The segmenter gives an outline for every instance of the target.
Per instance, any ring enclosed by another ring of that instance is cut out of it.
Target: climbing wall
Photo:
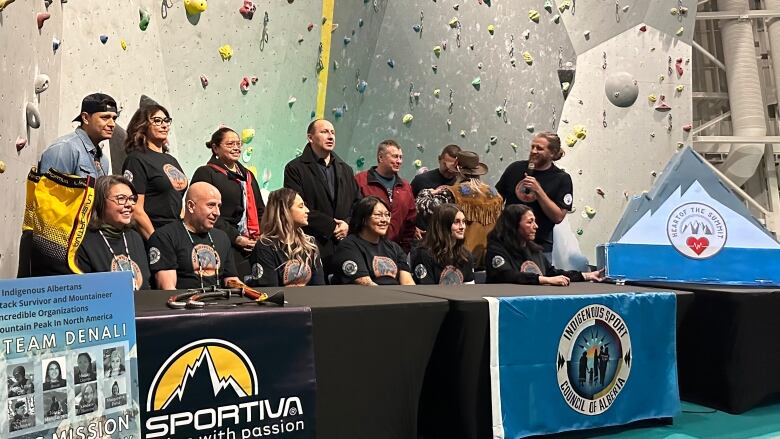
[[[689,1],[528,1],[387,1],[336,4],[336,17],[345,9],[365,17],[384,15],[369,71],[351,61],[358,55],[340,41],[352,31],[355,14],[336,30],[333,45],[342,53],[338,68],[331,67],[326,116],[336,120],[339,151],[354,168],[366,169],[375,163],[375,146],[381,139],[394,138],[405,148],[404,177],[411,178],[422,168],[437,167],[436,158],[443,146],[453,143],[478,152],[491,169],[485,180],[494,185],[509,162],[527,158],[532,134],[544,130],[556,131],[564,141],[565,158],[557,163],[571,174],[575,189],[575,211],[557,231],[556,240],[574,244],[566,253],[577,253],[577,243],[586,257],[593,261],[595,244],[607,241],[629,198],[649,189],[656,174],[681,144],[689,141],[685,128],[692,120],[689,66],[696,3]]]

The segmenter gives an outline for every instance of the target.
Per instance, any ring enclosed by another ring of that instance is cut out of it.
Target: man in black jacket
[[[360,199],[360,191],[355,180],[352,168],[337,156],[333,151],[335,147],[335,130],[331,122],[323,119],[314,120],[308,127],[307,132],[308,142],[302,154],[288,163],[285,168],[284,177],[284,186],[298,192],[309,209],[309,225],[304,228],[305,232],[315,237],[319,247],[326,274],[334,273],[330,263],[337,242],[347,236],[349,220],[353,204]]]

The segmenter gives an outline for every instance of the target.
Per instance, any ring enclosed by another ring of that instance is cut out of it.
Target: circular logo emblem
[[[149,252],[149,261],[150,265],[152,265],[158,262],[159,262],[161,254],[160,253],[159,249],[155,247],[150,247]]]
[[[258,263],[254,263],[252,267],[252,270],[251,274],[252,278],[257,279],[258,279],[262,278],[264,271],[262,264]]]
[[[172,186],[175,190],[180,191],[186,189],[188,184],[188,180],[186,176],[182,171],[171,164],[166,164],[162,167],[165,174],[169,179]]]
[[[197,244],[192,248],[191,256],[193,271],[196,275],[200,275],[208,277],[214,276],[218,273],[220,266],[220,256],[211,245],[205,244]]]
[[[124,177],[131,182],[133,181],[133,173],[129,170],[125,170],[123,174]]]
[[[494,256],[491,263],[492,263],[493,268],[498,268],[504,265],[505,261],[503,257],[499,255],[495,255],[497,256]]]
[[[426,277],[427,275],[427,271],[426,267],[422,264],[418,264],[415,268],[415,274],[418,279],[422,279]]]
[[[462,272],[456,267],[449,265],[442,270],[439,281],[439,285],[460,285],[464,283],[464,277]]]
[[[534,192],[528,188],[523,187],[521,183],[518,183],[515,188],[515,194],[518,199],[525,203],[530,203],[535,202],[537,198],[535,192]]]
[[[351,276],[356,274],[357,272],[357,267],[358,269],[356,262],[350,260],[346,260],[342,265],[342,270],[346,275]]]
[[[696,202],[684,204],[673,210],[668,219],[666,229],[668,239],[677,251],[687,257],[695,259],[706,259],[717,255],[725,245],[727,238],[727,229],[725,221],[718,211],[705,204]]]
[[[133,274],[134,287],[135,291],[141,288],[143,280],[143,276],[139,266],[131,259],[125,255],[119,255],[114,257],[111,264],[111,272],[128,271]]]
[[[563,199],[564,204],[568,205],[569,206],[572,204],[573,200],[572,194],[566,194]]]
[[[531,273],[536,274],[541,276],[543,274],[541,270],[538,265],[534,262],[529,260],[530,261],[526,261],[521,265],[520,272],[527,273]]]
[[[306,286],[311,279],[312,275],[311,269],[308,265],[297,260],[291,260],[284,263],[283,280],[284,286]]]
[[[627,381],[630,372],[632,357],[630,336],[628,328],[623,318],[608,307],[596,303],[582,308],[574,314],[564,329],[559,343],[557,363],[557,381],[563,397],[569,407],[581,414],[595,416],[607,411],[617,398]]]

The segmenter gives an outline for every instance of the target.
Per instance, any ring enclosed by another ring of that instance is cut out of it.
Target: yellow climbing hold
[[[243,144],[247,144],[251,143],[255,135],[255,130],[250,128],[246,128],[241,131],[241,137]]]
[[[585,206],[585,207],[582,213],[582,216],[586,218],[591,219],[596,215],[596,209],[590,206]]]
[[[402,123],[406,125],[410,124],[413,120],[413,115],[408,113],[404,115],[402,119]]]
[[[121,46],[123,50],[127,50],[127,43],[123,38],[120,42],[120,46]]]
[[[534,9],[530,9],[528,13],[528,16],[530,20],[536,23],[539,23],[540,17],[540,12]]]
[[[524,51],[522,55],[523,59],[529,66],[532,65],[534,60],[533,59],[532,55],[527,51]]]
[[[433,52],[436,57],[439,57],[441,53],[442,47],[437,45],[433,47]]]
[[[488,25],[487,29],[490,34],[493,35],[495,31],[495,26],[493,24],[489,24],[491,25]]]
[[[684,27],[680,27],[675,33],[677,36],[681,36],[684,32]]]
[[[418,169],[422,167],[422,161],[419,159],[418,159],[414,161],[414,164],[415,168],[419,168]]]
[[[226,45],[221,46],[218,50],[221,57],[223,61],[229,60],[232,58],[233,54],[233,50],[231,46],[226,44]]]
[[[559,4],[558,8],[561,13],[570,8],[572,4],[571,1],[572,0],[564,0]]]
[[[587,136],[587,129],[582,125],[575,125],[574,128],[574,136],[579,140],[584,140]]]
[[[440,95],[440,89],[436,89],[433,91],[433,95],[438,98]]]
[[[185,9],[188,15],[194,15],[199,14],[203,12],[207,9],[207,0],[184,0]]]
[[[657,100],[657,96],[654,94],[649,94],[647,98],[650,103],[655,103]]]
[[[567,146],[572,147],[576,144],[578,140],[576,136],[573,134],[568,134],[565,139]]]
[[[682,92],[684,89],[684,85],[682,84],[680,84],[676,86],[676,91],[678,92]]]
[[[459,24],[459,20],[457,17],[453,17],[448,23],[451,28],[457,28]]]

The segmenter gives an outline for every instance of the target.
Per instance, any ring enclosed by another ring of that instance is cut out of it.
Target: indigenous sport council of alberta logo
[[[668,219],[666,229],[668,239],[677,251],[687,257],[695,259],[705,259],[716,255],[725,245],[727,238],[727,231],[726,222],[719,212],[706,204],[695,202],[684,204],[673,210]]]
[[[254,366],[244,351],[234,344],[220,339],[203,339],[186,345],[175,352],[163,363],[153,380],[148,393],[146,408],[149,417],[146,422],[145,439],[165,437],[201,437],[201,431],[208,437],[236,437],[243,438],[272,436],[304,429],[302,402],[298,396],[286,397],[271,400],[258,398],[258,376]]]
[[[559,342],[557,365],[557,378],[559,387],[566,402],[573,410],[585,415],[598,415],[609,409],[624,387],[630,372],[632,355],[629,331],[624,319],[608,307],[597,304],[585,306],[574,314],[565,328]]]

